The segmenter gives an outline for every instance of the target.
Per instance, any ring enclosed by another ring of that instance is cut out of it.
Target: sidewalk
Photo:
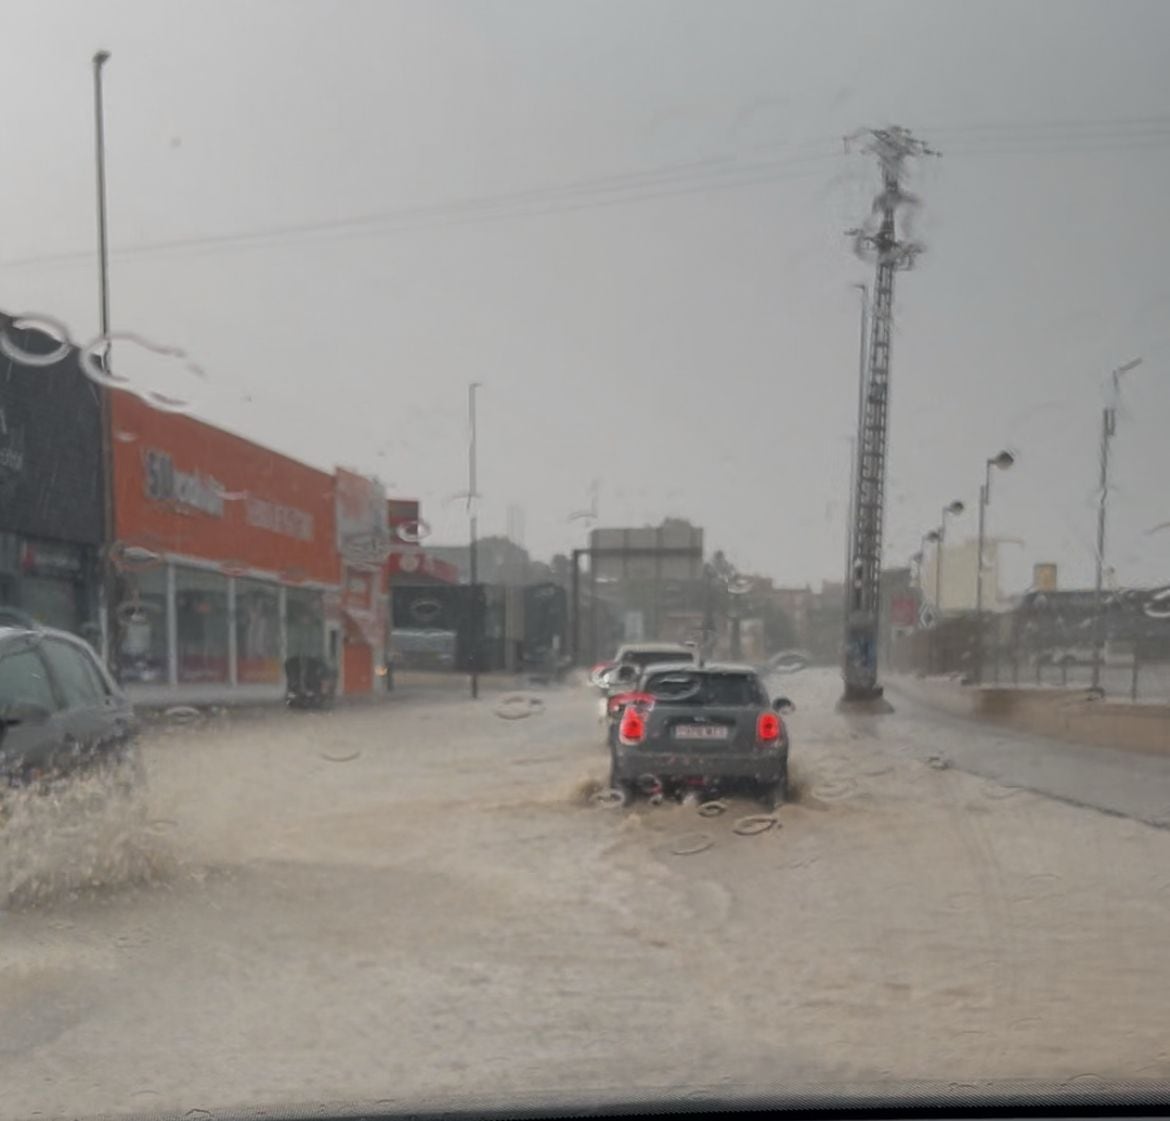
[[[933,708],[958,716],[1085,745],[1170,755],[1170,704],[1093,697],[1084,691],[1057,687],[964,685],[952,678],[923,678],[907,675],[893,675],[887,679],[889,689]]]

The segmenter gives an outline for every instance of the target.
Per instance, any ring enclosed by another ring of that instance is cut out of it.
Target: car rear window
[[[643,667],[662,662],[690,662],[694,661],[693,652],[689,650],[680,650],[662,649],[656,650],[629,652],[621,660]]]
[[[646,682],[645,691],[660,700],[672,703],[732,707],[765,705],[766,699],[758,678],[752,674],[704,673],[681,670],[652,674]]]

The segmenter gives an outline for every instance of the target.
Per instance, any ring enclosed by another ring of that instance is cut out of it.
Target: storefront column
[[[174,564],[168,563],[166,570],[166,606],[167,628],[167,664],[168,682],[171,687],[178,685],[178,643],[176,589],[176,570]]]
[[[285,672],[284,668],[288,658],[287,592],[286,586],[281,585],[278,590],[279,638],[279,652],[282,680]]]
[[[227,597],[228,643],[228,666],[229,684],[234,688],[238,683],[238,659],[236,613],[236,592],[237,582],[234,576],[228,578]]]

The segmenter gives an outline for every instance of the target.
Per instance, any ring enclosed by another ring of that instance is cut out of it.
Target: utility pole
[[[471,601],[470,607],[471,639],[470,680],[471,697],[477,700],[479,692],[479,666],[481,639],[480,601],[478,580],[477,531],[477,451],[476,392],[482,383],[472,381],[468,388],[469,442],[469,486],[468,490],[470,589]]]
[[[858,439],[855,434],[850,440],[850,491],[846,545],[844,589],[845,593],[845,617],[849,614],[851,590],[851,569],[853,550],[855,519],[854,503],[857,485],[858,457]],[[851,286],[861,293],[859,338],[857,424],[856,432],[860,433],[863,421],[865,393],[868,286],[862,282]]]
[[[1111,395],[1109,403],[1103,410],[1101,438],[1099,456],[1099,484],[1094,599],[1094,644],[1091,688],[1099,690],[1106,635],[1105,616],[1103,597],[1103,584],[1106,538],[1106,518],[1108,489],[1110,444],[1116,428],[1116,408],[1119,401],[1121,376],[1140,365],[1143,360],[1139,357],[1115,369],[1111,375]]]
[[[992,472],[993,466],[1002,470],[1008,470],[1015,462],[1015,457],[1010,451],[1004,450],[993,457],[987,458],[985,462],[985,480],[980,489],[977,548],[976,605],[976,617],[977,631],[975,677],[976,684],[982,685],[983,681],[984,647],[984,620],[983,611],[984,591],[986,511],[989,503]]]
[[[100,563],[101,598],[104,602],[104,657],[115,681],[121,683],[121,624],[117,615],[118,597],[117,574],[111,559],[116,533],[114,505],[114,465],[113,461],[111,391],[108,385],[97,386],[103,477],[102,482],[104,540]],[[103,85],[103,67],[110,57],[108,50],[98,50],[92,58],[94,90],[96,187],[96,209],[98,244],[99,323],[101,334],[105,339],[102,361],[103,372],[110,373],[110,315]]]
[[[867,131],[866,148],[880,160],[884,188],[875,201],[874,213],[881,216],[878,224],[851,230],[857,255],[875,261],[875,278],[864,394],[854,486],[848,609],[845,616],[844,702],[878,700],[882,695],[877,672],[880,587],[888,425],[888,405],[894,283],[895,271],[910,268],[924,247],[916,241],[898,239],[897,213],[918,201],[902,188],[903,167],[908,157],[937,154],[901,127]]]

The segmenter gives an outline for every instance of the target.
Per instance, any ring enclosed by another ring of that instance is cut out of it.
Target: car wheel
[[[762,784],[759,789],[759,799],[764,808],[769,812],[776,809],[779,805],[786,801],[788,792],[787,769],[786,766],[778,779],[774,782]]]
[[[617,767],[615,754],[611,751],[611,765],[609,777],[609,785],[610,789],[619,791],[622,795],[624,805],[629,806],[634,802],[637,796],[637,788],[636,784],[620,778]]]

